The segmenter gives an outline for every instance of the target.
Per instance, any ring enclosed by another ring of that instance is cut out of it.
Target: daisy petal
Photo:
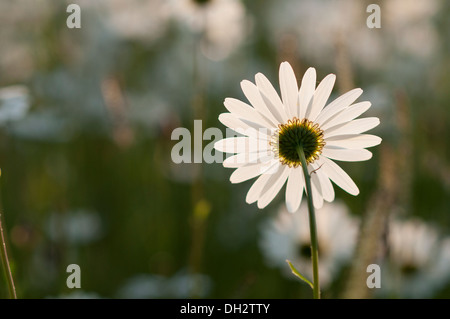
[[[371,103],[367,101],[354,104],[344,109],[340,112],[330,118],[321,125],[321,129],[324,130],[333,126],[347,122],[348,122],[356,118],[365,112],[371,107]]]
[[[271,107],[269,107],[269,110],[274,111],[281,110],[285,110],[285,107],[279,96],[277,92],[271,83],[262,73],[259,73],[255,75],[255,81],[258,88],[262,94],[260,95],[264,98],[262,99],[266,98],[270,103]],[[282,118],[281,114],[279,118]]]
[[[324,163],[321,168],[326,175],[338,186],[350,194],[355,196],[359,194],[359,190],[357,186],[345,171],[338,165],[332,161],[326,158],[321,157],[320,162]]]
[[[224,125],[238,133],[241,134],[258,139],[270,140],[270,131],[256,123],[249,121],[245,121],[237,118],[231,113],[223,113],[219,115],[219,121]]]
[[[356,161],[364,161],[369,159],[373,156],[371,152],[365,149],[350,149],[336,148],[330,147],[326,145],[323,149],[322,155],[328,158],[341,161],[355,162]]]
[[[315,208],[320,209],[323,205],[323,198],[322,191],[320,183],[316,174],[312,174],[312,177],[311,174],[312,170],[313,170],[311,166],[309,166],[308,169],[309,173],[311,177],[311,185],[313,197],[313,203]]]
[[[262,97],[260,92],[257,86],[251,82],[247,80],[243,80],[241,83],[241,87],[245,95],[249,101],[260,114],[266,118],[270,122],[271,126],[276,126],[283,121],[282,117],[276,119],[277,112],[271,112],[268,108]]]
[[[245,165],[260,162],[265,163],[273,159],[273,155],[269,152],[263,152],[253,153],[243,152],[245,153],[241,153],[227,157],[223,162],[223,166],[227,168],[236,168],[241,167]]]
[[[257,176],[261,175],[261,163],[257,163],[255,164],[251,164],[243,166],[238,168],[231,174],[230,178],[230,182],[233,183],[240,183],[249,179],[251,179]]]
[[[300,206],[303,194],[304,182],[304,178],[303,173],[301,169],[291,169],[288,180],[286,190],[286,204],[288,211],[292,213],[298,210],[299,206]]]
[[[249,204],[256,202],[259,198],[262,190],[269,180],[272,175],[268,174],[264,174],[259,177],[258,178],[253,184],[249,190],[246,196],[246,202]]]
[[[253,184],[249,190],[246,196],[246,202],[249,204],[256,202],[260,197],[261,194],[263,190],[266,185],[273,182],[281,173],[281,169],[280,168],[281,164],[278,162],[270,169],[277,169],[275,170],[277,171],[272,174],[264,174],[259,177],[258,178]]]
[[[236,117],[240,119],[244,119],[248,121],[251,121],[258,124],[262,127],[268,127],[273,124],[262,116],[260,114],[256,109],[245,103],[237,99],[231,98],[225,98],[224,104],[228,111]]]
[[[320,166],[316,161],[316,163],[312,163],[311,165],[314,170],[311,174],[317,174],[318,179],[320,183],[321,188],[323,197],[326,201],[330,202],[334,200],[335,194],[331,181],[329,179],[321,168],[321,164]]]
[[[357,134],[362,133],[371,129],[379,125],[380,122],[378,118],[374,117],[368,117],[370,118],[365,118],[353,120],[349,122],[337,125],[327,129],[324,132],[325,140],[333,136],[349,134]]]
[[[267,206],[274,198],[278,193],[286,181],[289,174],[289,167],[284,165],[279,168],[277,173],[272,175],[276,177],[272,181],[267,183],[263,189],[261,193],[261,197],[258,199],[257,206],[261,209]]]
[[[284,106],[280,107],[275,106],[272,102],[266,95],[264,92],[260,92],[261,97],[268,108],[275,118],[281,121],[278,123],[282,123],[286,122],[289,118],[288,117]]]
[[[315,122],[321,125],[327,120],[334,115],[350,105],[363,93],[362,89],[356,88],[344,94],[337,98],[323,109],[323,110],[318,116]]]
[[[313,95],[312,102],[308,108],[307,112],[305,117],[312,121],[314,121],[320,113],[324,107],[330,95],[335,83],[336,77],[334,74],[330,74],[324,78],[318,86]]]
[[[376,146],[380,144],[382,140],[380,137],[374,135],[366,134],[349,134],[345,135],[339,135],[331,137],[326,139],[326,146],[342,147],[350,149],[359,149]]]
[[[299,98],[299,119],[304,119],[309,104],[313,96],[315,90],[316,80],[316,70],[313,68],[309,68],[305,73],[302,79],[301,86],[300,86],[298,98]]]
[[[231,184],[232,183],[240,183],[249,179],[251,179],[264,173],[273,163],[257,163],[253,164],[249,164],[238,168],[234,171],[230,177]],[[276,161],[278,160],[274,160],[272,161]]]
[[[219,141],[214,144],[214,148],[219,151],[225,153],[233,153],[254,152],[262,152],[271,149],[267,142],[263,143],[259,140],[253,138],[245,137],[229,137],[231,138],[226,138]]]
[[[291,66],[288,62],[283,62],[280,66],[279,73],[279,77],[281,93],[282,99],[285,106],[287,115],[291,118],[298,117],[297,105],[298,101],[298,89],[297,82],[294,71]]]

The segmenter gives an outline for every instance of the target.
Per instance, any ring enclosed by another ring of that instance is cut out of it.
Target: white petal
[[[314,121],[320,113],[324,107],[332,91],[336,78],[335,74],[330,74],[324,78],[318,86],[313,95],[312,102],[308,108],[307,112],[305,117],[309,119],[310,121]]]
[[[308,170],[311,177],[311,185],[313,196],[313,203],[314,207],[318,209],[322,207],[323,205],[323,198],[322,191],[320,183],[316,174],[311,174],[311,173],[313,169],[311,166],[308,166]]]
[[[345,191],[352,195],[359,195],[359,190],[357,186],[344,170],[339,166],[335,163],[327,158],[322,157],[318,160],[323,164],[321,168],[326,175],[338,186],[342,188]]]
[[[302,79],[301,85],[299,91],[299,119],[304,119],[309,104],[313,96],[315,90],[316,80],[316,72],[314,68],[309,68],[305,73]]]
[[[273,183],[273,182],[281,173],[281,168],[280,170],[281,165],[279,161],[277,162],[279,163],[274,164],[273,169],[277,169],[275,173],[271,174],[264,174],[259,177],[258,178],[253,184],[249,190],[246,197],[246,201],[249,205],[250,204],[257,201],[259,199],[264,187],[269,183]]]
[[[323,109],[321,113],[317,117],[315,122],[321,125],[327,120],[337,113],[346,108],[354,102],[363,92],[361,88],[356,88],[344,94],[337,98]]]
[[[333,126],[347,122],[352,120],[356,118],[365,112],[371,107],[371,103],[367,101],[354,104],[344,109],[326,121],[321,125],[321,129],[324,130]]]
[[[253,164],[249,164],[238,168],[234,171],[230,177],[230,179],[231,183],[239,183],[253,178],[262,174],[263,172],[263,163],[257,163]]]
[[[304,186],[305,183],[303,173],[301,168],[293,168],[290,172],[287,184],[286,191],[286,204],[288,211],[292,213],[298,210],[302,199]]]
[[[262,139],[269,140],[271,135],[271,131],[264,127],[262,127],[258,124],[250,121],[245,121],[237,118],[231,113],[223,113],[219,115],[219,121],[224,125],[238,133],[241,134],[258,139]]]
[[[289,118],[298,117],[297,105],[298,101],[298,89],[297,82],[294,71],[291,66],[288,62],[284,62],[280,64],[279,75],[280,86],[283,103],[285,105],[287,116],[288,114]]]
[[[260,92],[257,86],[248,80],[241,81],[241,87],[245,95],[249,101],[259,113],[265,117],[269,121],[272,126],[276,126],[280,123],[280,119],[275,117],[276,113],[272,113],[268,108],[262,97]]]
[[[248,164],[260,162],[265,163],[273,159],[273,154],[270,153],[272,152],[257,152],[253,153],[243,152],[245,153],[241,153],[227,157],[223,162],[223,166],[227,168],[236,168],[241,167]]]
[[[357,134],[362,133],[371,129],[377,126],[380,122],[378,118],[374,117],[368,117],[370,118],[365,118],[353,120],[349,122],[337,125],[327,129],[324,132],[325,140],[333,136],[349,134]]]
[[[245,119],[245,120],[254,122],[258,124],[262,127],[269,127],[273,124],[262,116],[260,114],[256,109],[245,103],[239,100],[232,98],[225,98],[224,104],[228,111],[236,117],[240,119]]]
[[[243,137],[232,137],[230,138],[226,138],[219,141],[214,144],[215,149],[224,153],[233,153],[254,152],[263,152],[271,149],[267,142],[268,141],[253,139],[255,138]]]
[[[289,174],[289,169],[286,165],[282,165],[276,174],[272,175],[276,177],[273,180],[268,182],[263,189],[257,203],[258,208],[262,209],[268,205],[274,198],[278,193],[286,181]]]
[[[327,137],[325,141],[327,146],[342,147],[350,149],[358,149],[370,147],[375,146],[380,144],[382,140],[380,137],[374,135],[366,134],[349,134],[347,135],[339,135],[328,138]]]
[[[267,107],[272,111],[270,112],[279,113],[277,117],[284,120],[282,115],[287,112],[277,92],[269,80],[261,73],[255,74],[255,81],[257,86],[261,93],[261,95],[265,101],[269,101],[271,103],[266,103],[266,105],[271,105]],[[282,109],[282,112],[277,111]],[[287,115],[284,116],[287,117]]]
[[[275,106],[272,102],[266,95],[266,94],[260,91],[260,95],[266,105],[274,117],[277,119],[278,123],[286,123],[289,118],[287,114],[284,106],[280,107]]]
[[[322,151],[322,155],[328,158],[341,161],[346,161],[350,162],[361,161],[369,160],[372,156],[371,152],[365,149],[348,149],[328,147],[326,144]]]
[[[311,165],[314,170],[312,173],[312,175],[316,174],[320,183],[321,188],[323,197],[326,201],[330,202],[334,200],[335,194],[333,187],[330,180],[329,179],[321,168],[323,167],[316,162],[311,164]]]
[[[253,184],[249,190],[246,197],[246,202],[249,204],[256,202],[259,198],[262,190],[264,187],[268,182],[272,175],[268,174],[264,174],[259,177],[258,178]]]

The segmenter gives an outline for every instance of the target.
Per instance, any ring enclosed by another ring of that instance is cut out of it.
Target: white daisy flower
[[[276,216],[263,226],[260,244],[262,251],[269,265],[279,267],[284,270],[287,277],[294,278],[285,260],[290,260],[299,271],[310,278],[312,277],[310,230],[308,220],[308,209],[305,202],[296,214],[289,214],[283,204]],[[337,201],[330,204],[325,204],[321,209],[316,211],[318,240],[320,253],[319,270],[321,277],[320,283],[322,288],[328,286],[344,264],[352,257],[357,237],[359,223],[357,219],[350,216],[347,206]]]
[[[395,0],[387,1],[381,5],[381,29],[385,32],[377,32],[367,26],[367,20],[372,13],[367,11],[369,3],[357,0],[327,0],[322,1],[310,0],[271,1],[267,10],[268,37],[275,46],[286,33],[294,33],[303,57],[308,60],[321,61],[334,66],[335,60],[336,45],[344,45],[352,62],[360,68],[376,71],[387,66],[392,72],[391,59],[399,53],[402,58],[406,55],[419,59],[432,58],[439,46],[439,34],[433,19],[436,14],[441,9],[443,1],[435,0]],[[400,63],[395,58],[394,63]]]
[[[415,298],[422,298],[429,297],[443,287],[450,279],[450,269],[448,266],[450,262],[450,238],[440,238],[439,233],[437,229],[417,219],[411,219],[413,220],[403,221],[394,220],[389,226],[388,240],[389,254],[387,263],[381,268],[382,278],[381,283],[382,293],[396,294],[400,297]]]
[[[221,60],[229,56],[240,44],[248,33],[249,25],[249,17],[247,16],[244,4],[239,0],[172,0],[169,4],[174,17],[185,25],[187,25],[191,31],[202,34],[201,45],[202,53],[211,60]]]
[[[98,11],[106,12],[106,24],[114,30],[118,36],[129,39],[139,40],[149,42],[156,40],[163,36],[166,30],[170,16],[169,11],[164,0],[154,0],[150,1],[134,0],[120,1],[122,0],[108,0],[100,2],[102,6]]]
[[[382,139],[377,136],[362,133],[377,126],[381,122],[375,117],[355,119],[370,108],[371,103],[367,101],[353,104],[362,93],[361,88],[353,89],[325,106],[333,88],[336,77],[334,74],[327,75],[316,88],[316,72],[314,68],[309,68],[303,78],[299,89],[293,69],[288,62],[282,62],[279,72],[281,99],[267,78],[261,72],[255,75],[256,85],[247,80],[241,82],[242,90],[252,106],[233,98],[226,98],[224,104],[230,113],[223,113],[218,118],[225,126],[245,136],[226,138],[215,143],[216,150],[223,152],[236,154],[226,159],[223,163],[224,167],[237,168],[230,177],[231,183],[238,183],[258,177],[247,194],[246,199],[248,204],[256,202],[261,210],[271,202],[287,181],[286,196],[286,204],[289,212],[295,212],[300,205],[305,182],[297,149],[302,146],[312,181],[312,192],[315,208],[321,208],[324,200],[330,202],[334,200],[335,194],[331,181],[352,195],[357,195],[360,190],[344,170],[333,161],[363,161],[372,158],[372,153],[364,148],[379,145]]]
[[[46,232],[50,239],[56,242],[66,242],[75,245],[84,245],[89,244],[98,240],[104,235],[104,226],[102,222],[101,217],[97,212],[86,209],[76,209],[66,212],[65,214],[59,213],[51,213],[46,222]]]

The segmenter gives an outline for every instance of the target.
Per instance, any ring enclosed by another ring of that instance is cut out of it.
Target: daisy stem
[[[318,246],[317,229],[315,215],[315,211],[313,203],[312,193],[311,186],[311,180],[310,176],[308,172],[306,160],[302,145],[297,147],[297,152],[299,156],[304,175],[307,195],[309,214],[310,237],[311,243],[311,254],[313,269],[313,295],[314,299],[320,299],[319,271],[318,257]]]
[[[17,299],[17,297],[13,278],[7,253],[7,249],[2,226],[2,216],[0,211],[0,240],[1,248],[0,246],[2,263],[4,268],[5,277],[8,284],[9,293],[11,299]]]

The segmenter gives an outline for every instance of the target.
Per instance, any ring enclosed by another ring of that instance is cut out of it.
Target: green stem
[[[320,299],[319,269],[318,257],[318,246],[317,229],[315,217],[315,211],[313,203],[312,193],[311,186],[311,180],[310,176],[308,172],[306,160],[304,152],[302,146],[297,146],[297,152],[299,156],[304,175],[305,181],[308,204],[309,214],[310,235],[311,241],[311,252],[313,268],[313,295],[314,299]]]
[[[8,258],[6,244],[4,237],[2,225],[2,216],[0,212],[0,230],[1,250],[1,257],[5,273],[6,280],[8,284],[9,293],[11,299],[17,299],[17,297],[13,278]]]

